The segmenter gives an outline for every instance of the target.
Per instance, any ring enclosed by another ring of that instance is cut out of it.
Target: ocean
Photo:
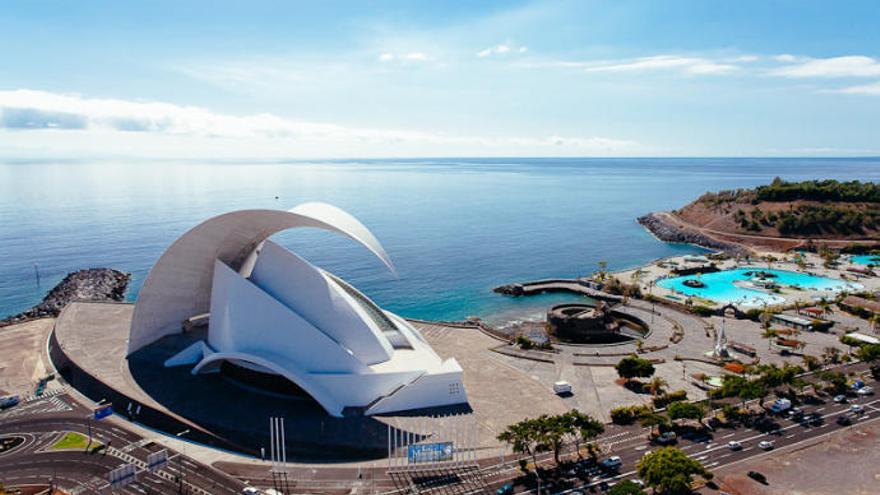
[[[360,219],[384,245],[400,273],[396,280],[374,257],[348,239],[318,231],[297,228],[274,238],[314,263],[345,278],[384,307],[410,318],[456,320],[475,315],[496,323],[540,315],[553,302],[570,300],[572,296],[554,295],[517,299],[491,293],[496,285],[550,277],[577,277],[593,272],[602,260],[612,269],[629,268],[661,257],[700,251],[696,247],[659,242],[634,221],[643,213],[680,207],[707,191],[761,185],[778,176],[790,180],[821,178],[880,180],[880,158],[842,159],[763,158],[709,159],[580,159],[464,158],[460,159],[350,160],[281,163],[137,162],[28,162],[0,163],[0,316],[15,314],[37,303],[67,272],[90,267],[112,267],[134,274],[128,297],[133,301],[150,267],[172,241],[200,221],[231,210],[254,208],[288,209],[307,201],[323,201],[339,206]]]

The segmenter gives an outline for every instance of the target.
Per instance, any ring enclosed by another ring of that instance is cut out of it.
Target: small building
[[[880,344],[880,340],[876,337],[857,332],[846,333],[846,337],[848,337],[858,341],[863,342],[867,344]]]
[[[826,313],[823,309],[815,307],[810,307],[799,310],[807,315],[812,318],[820,318]]]
[[[880,302],[851,295],[846,297],[840,302],[840,306],[847,311],[857,314],[861,313],[875,315],[880,314]]]
[[[782,313],[780,314],[774,314],[771,319],[772,322],[795,329],[813,331],[813,321],[808,319],[797,316]]]

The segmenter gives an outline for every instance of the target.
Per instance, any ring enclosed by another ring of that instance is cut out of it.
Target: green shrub
[[[632,424],[643,417],[652,413],[653,411],[647,405],[637,405],[633,406],[620,406],[615,408],[610,411],[612,422],[619,425],[628,425]]]
[[[695,315],[706,317],[714,315],[715,311],[711,308],[706,306],[700,305],[693,305],[690,309],[692,313],[697,314]]]
[[[674,402],[685,401],[687,400],[687,394],[685,390],[678,390],[671,392],[667,393],[654,398],[653,403],[655,409],[659,409],[667,407],[670,404]]]

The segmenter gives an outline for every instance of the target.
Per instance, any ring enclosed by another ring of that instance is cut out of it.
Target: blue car
[[[496,495],[508,495],[512,493],[514,488],[513,484],[509,483],[507,483],[501,487],[496,490]]]

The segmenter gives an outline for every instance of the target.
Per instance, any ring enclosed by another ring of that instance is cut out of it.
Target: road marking
[[[787,436],[784,438],[788,439],[792,438],[796,436],[796,434],[792,434]]]
[[[735,432],[724,436],[721,438],[724,439],[729,438],[736,435],[736,433]]]

